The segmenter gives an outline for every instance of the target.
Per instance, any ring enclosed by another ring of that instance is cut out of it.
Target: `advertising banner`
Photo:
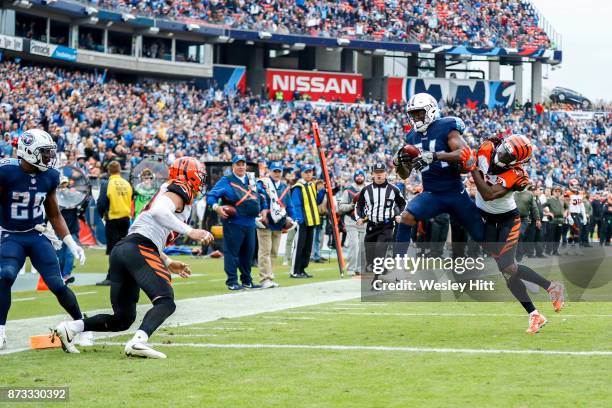
[[[4,35],[0,35],[0,48],[16,51],[23,51],[23,39],[21,38]]]
[[[268,69],[266,72],[266,83],[268,90],[270,99],[278,99],[277,95],[282,94],[283,100],[294,100],[296,94],[301,100],[306,93],[311,101],[317,101],[323,99],[328,102],[335,101],[347,103],[354,103],[362,94],[362,76],[354,74],[346,74],[334,73],[290,70]]]
[[[49,44],[33,40],[30,43],[30,53],[33,54],[71,62],[76,62],[77,51],[75,49],[59,45]]]
[[[437,100],[452,104],[456,103],[474,108],[484,105],[491,107],[499,106],[510,107],[515,101],[516,84],[511,81],[492,81],[472,79],[463,80],[457,79],[405,77],[407,78],[389,77],[387,83],[387,103],[407,101],[416,93],[426,92],[434,96]]]

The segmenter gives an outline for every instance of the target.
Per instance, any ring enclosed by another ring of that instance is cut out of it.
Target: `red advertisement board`
[[[290,70],[268,69],[266,72],[266,83],[268,90],[270,99],[276,99],[277,92],[282,92],[283,96],[283,100],[293,100],[296,92],[300,95],[300,100],[303,94],[308,94],[311,100],[316,101],[323,99],[328,102],[335,101],[350,103],[355,102],[358,97],[362,96],[362,76],[355,74],[343,74],[324,72],[319,72]]]

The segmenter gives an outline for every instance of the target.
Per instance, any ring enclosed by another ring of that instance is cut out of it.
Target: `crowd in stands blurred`
[[[356,168],[370,168],[377,161],[391,162],[394,152],[399,148],[410,125],[402,104],[387,105],[379,101],[350,105],[306,103],[289,101],[273,102],[256,95],[225,94],[222,90],[209,89],[199,90],[187,84],[162,82],[146,83],[120,83],[101,74],[3,62],[0,67],[0,156],[9,157],[14,153],[13,142],[25,129],[42,126],[57,138],[60,161],[80,166],[93,178],[99,177],[112,160],[118,160],[124,169],[131,169],[147,154],[164,154],[168,162],[185,155],[198,157],[203,161],[230,161],[232,154],[244,154],[252,162],[283,161],[286,168],[297,168],[305,162],[315,162],[317,156],[311,136],[311,120],[320,122],[328,151],[330,168],[336,180],[350,181]],[[466,122],[466,138],[474,147],[484,138],[500,134],[521,133],[533,140],[535,147],[529,170],[533,178],[541,181],[544,186],[564,185],[572,178],[577,178],[586,190],[605,190],[611,177],[610,158],[612,151],[612,114],[594,120],[578,121],[539,105],[527,105],[503,109],[443,107],[443,115],[456,115]]]
[[[202,0],[189,2],[174,0],[88,0],[93,4],[100,7],[142,15],[149,15],[193,23],[206,23],[223,25],[228,27],[288,34],[304,34],[314,36],[360,38],[393,41],[407,41],[474,46],[528,48],[554,47],[549,37],[539,26],[538,15],[529,0],[344,0],[340,1],[284,0]]]

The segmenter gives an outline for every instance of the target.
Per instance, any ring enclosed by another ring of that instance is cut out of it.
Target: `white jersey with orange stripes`
[[[169,183],[165,183],[160,186],[158,191],[146,207],[138,216],[129,229],[129,234],[136,233],[141,235],[151,240],[155,245],[160,253],[161,253],[168,243],[173,241],[177,235],[174,231],[159,224],[148,210],[158,196],[165,194],[168,190]],[[182,222],[187,223],[191,214],[191,205],[184,204],[182,212],[174,212],[174,215]]]
[[[586,211],[583,200],[581,194],[577,193],[571,192],[569,198],[569,204],[568,209],[571,214],[581,214],[583,223],[586,218]]]
[[[514,199],[514,191],[511,191],[519,177],[523,176],[525,172],[523,168],[519,166],[514,167],[499,174],[489,174],[489,172],[495,151],[495,147],[492,142],[486,141],[480,147],[477,155],[478,163],[478,167],[486,183],[490,185],[501,185],[510,191],[502,197],[488,201],[484,200],[480,192],[476,191],[476,206],[480,209],[490,214],[502,214],[518,208]]]

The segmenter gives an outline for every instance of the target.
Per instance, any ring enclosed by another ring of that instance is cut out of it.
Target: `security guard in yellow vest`
[[[292,264],[290,278],[311,278],[312,276],[305,271],[309,263],[312,248],[314,232],[315,227],[321,224],[321,220],[317,205],[317,193],[313,178],[314,166],[311,164],[306,164],[301,168],[302,178],[291,188],[291,196],[294,208],[294,212],[298,225],[292,251]]]
[[[108,166],[109,177],[108,182],[102,185],[97,203],[98,214],[106,220],[105,226],[106,244],[106,254],[108,255],[116,244],[127,235],[130,224],[131,205],[133,192],[130,183],[120,176],[121,167],[118,161],[112,161]],[[108,273],[106,279],[96,284],[99,286],[110,286],[110,281]]]

